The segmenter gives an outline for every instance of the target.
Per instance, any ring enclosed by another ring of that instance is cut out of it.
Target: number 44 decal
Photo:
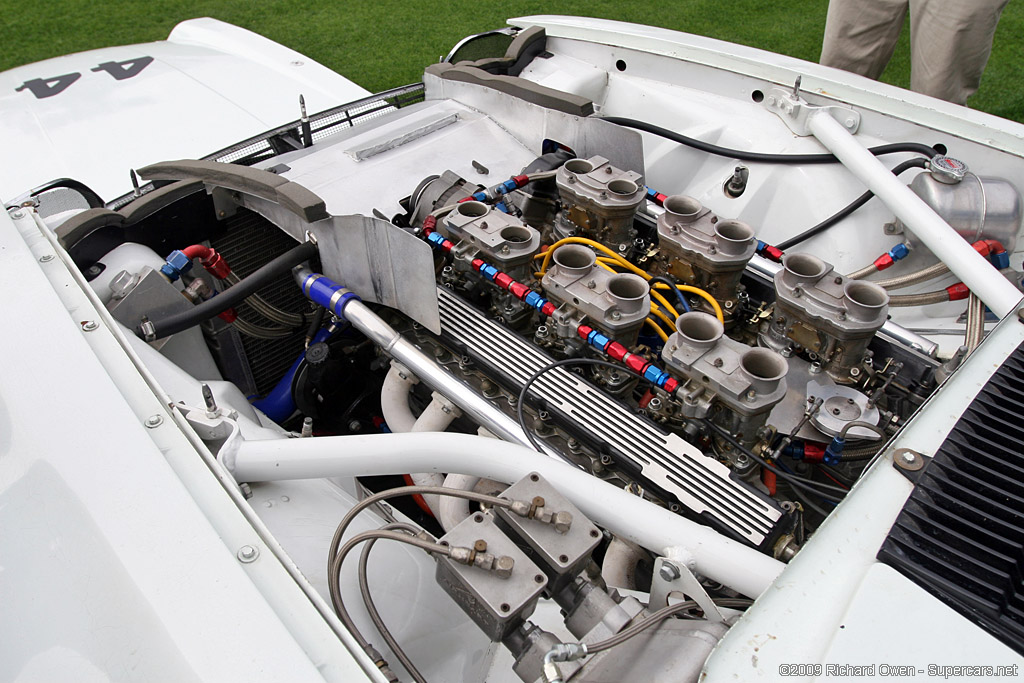
[[[38,99],[48,98],[61,93],[80,78],[83,74],[76,72],[45,79],[33,79],[27,81],[17,88],[16,93],[27,89]],[[117,62],[104,62],[93,68],[92,72],[106,72],[115,79],[119,81],[134,77],[155,60],[151,57],[144,56],[138,58]]]

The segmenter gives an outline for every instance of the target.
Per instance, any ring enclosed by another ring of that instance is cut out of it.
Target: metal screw
[[[94,321],[83,321],[81,324],[82,329],[87,332],[96,330],[100,326]]]
[[[40,257],[38,261],[45,263],[53,260],[56,257],[52,254],[47,254]]]
[[[612,311],[610,315],[610,316],[613,320],[617,320],[621,319],[621,313],[618,311]]]
[[[11,212],[10,216],[14,219],[19,219],[23,218],[24,214],[25,213],[19,210],[18,210]]]
[[[147,418],[144,425],[148,428],[153,429],[160,426],[163,422],[163,417],[157,414],[154,414]]]
[[[681,577],[681,571],[674,564],[667,562],[663,562],[659,570],[659,574],[662,579],[666,581],[673,581]]]
[[[216,416],[219,410],[215,398],[209,385],[205,383],[201,383],[201,389],[206,408],[207,416],[212,418]]]
[[[909,451],[905,451],[900,454],[899,458],[902,462],[908,465],[913,465],[916,461],[916,455]]]
[[[357,420],[351,420],[348,425],[348,429],[353,432],[360,431],[361,427],[361,423]]]
[[[243,563],[252,563],[259,557],[259,551],[256,547],[249,545],[244,545],[237,551],[237,558]]]

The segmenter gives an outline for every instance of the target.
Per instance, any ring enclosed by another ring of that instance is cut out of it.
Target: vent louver
[[[1024,654],[1024,418],[1024,345],[1017,348],[997,371],[966,410],[923,473],[877,557],[887,563],[1017,651]]]

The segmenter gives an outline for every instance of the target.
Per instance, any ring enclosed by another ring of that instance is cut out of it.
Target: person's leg
[[[977,90],[992,47],[992,40],[1000,15],[1008,0],[911,0],[911,48],[912,56],[911,89],[929,95],[962,105]]]
[[[829,4],[820,63],[824,65],[839,68],[875,79],[880,76],[893,53],[906,15],[909,0],[831,0]]]

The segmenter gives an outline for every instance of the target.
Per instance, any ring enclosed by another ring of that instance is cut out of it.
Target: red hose
[[[202,245],[197,244],[186,247],[182,251],[188,258],[193,259],[199,258],[204,268],[212,275],[218,279],[224,280],[231,272],[230,268],[226,262],[216,250]]]

